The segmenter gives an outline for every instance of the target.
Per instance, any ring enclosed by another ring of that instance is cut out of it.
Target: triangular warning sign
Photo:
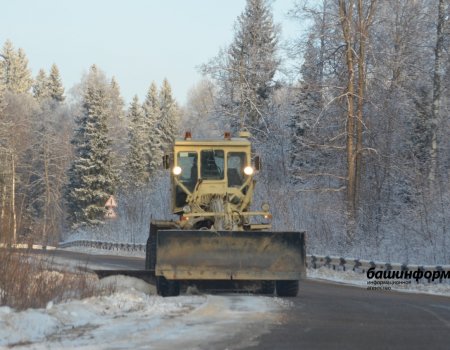
[[[108,208],[116,208],[117,206],[117,204],[115,198],[112,196],[111,195],[107,201],[106,200],[105,207]]]

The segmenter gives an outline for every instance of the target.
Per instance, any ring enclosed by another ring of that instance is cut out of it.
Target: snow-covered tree
[[[0,211],[1,230],[5,230],[5,235],[8,235],[15,240],[24,233],[29,231],[29,222],[25,210],[28,199],[26,195],[29,176],[33,169],[29,165],[30,157],[29,153],[33,130],[31,121],[33,115],[38,107],[35,99],[29,94],[17,94],[10,91],[5,91],[5,100],[3,112],[0,115],[0,153],[7,157],[0,160],[0,163],[6,162],[0,166],[1,167],[5,166],[7,170],[6,183],[4,183],[4,187],[0,189],[1,193],[0,207],[8,212]],[[6,227],[2,225],[6,223]]]
[[[1,78],[2,85],[4,85],[6,89],[10,89],[10,85],[11,86],[17,60],[17,54],[11,41],[7,40],[4,44],[2,50],[0,54],[1,60],[0,58]]]
[[[215,114],[215,110],[216,88],[213,82],[204,78],[189,90],[187,102],[182,111],[182,124],[185,129],[192,131],[194,137],[215,137],[220,134],[220,130],[218,118]]]
[[[238,18],[236,23],[234,40],[226,52],[221,52],[217,58],[204,67],[204,72],[212,76],[220,88],[217,104],[222,108],[221,113],[229,118],[229,126],[235,132],[246,126],[254,135],[261,131],[266,131],[270,121],[268,106],[276,85],[274,78],[280,62],[277,56],[278,28],[273,22],[271,10],[266,0],[247,0],[245,10]]]
[[[30,167],[30,174],[27,181],[26,194],[27,198],[24,202],[27,214],[33,228],[33,239],[47,243],[52,242],[57,242],[59,238],[62,212],[62,196],[64,184],[66,180],[67,154],[69,139],[66,132],[68,127],[67,106],[62,103],[64,99],[62,87],[57,67],[53,64],[49,77],[44,70],[40,69],[33,85],[33,95],[40,107],[32,114],[31,127],[33,131],[29,145],[28,155]]]
[[[7,40],[4,45],[1,54],[2,60],[0,60],[1,79],[9,91],[17,94],[29,92],[32,86],[32,82],[31,72],[28,66],[28,60],[23,49],[20,48],[16,51],[11,41]]]
[[[152,177],[160,167],[163,155],[162,144],[162,134],[159,123],[161,116],[160,102],[158,95],[158,90],[155,82],[152,82],[149,89],[144,102],[143,107],[145,115],[144,124],[146,150],[145,148],[148,172]]]
[[[33,238],[36,240],[40,239],[44,243],[51,243],[58,242],[62,221],[62,196],[63,188],[66,178],[66,172],[68,160],[67,153],[69,139],[64,131],[67,127],[68,120],[66,112],[66,106],[49,99],[41,101],[39,110],[34,113],[32,123],[32,132],[29,153],[30,174],[27,189],[28,198],[25,202],[26,208],[33,226]]]
[[[161,134],[162,139],[163,149],[170,149],[178,132],[179,118],[179,110],[176,102],[172,95],[171,87],[167,79],[164,79],[159,95],[160,111],[160,117],[159,126]]]
[[[126,162],[128,142],[128,124],[129,120],[125,117],[124,106],[124,101],[121,95],[119,84],[114,77],[112,77],[109,86],[109,129],[108,127],[109,136],[112,141],[112,164],[116,172],[120,172]]]
[[[147,184],[149,180],[149,177],[147,161],[147,146],[145,120],[145,114],[137,96],[134,96],[133,100],[130,106],[128,117],[130,121],[129,136],[129,148],[127,170],[128,183],[132,186],[138,187]]]
[[[115,77],[112,77],[109,86],[110,111],[111,115],[111,121],[113,125],[118,125],[123,124],[123,120],[125,116],[124,110],[124,101],[120,91],[120,87]]]
[[[292,175],[297,179],[302,180],[302,173],[307,173],[317,166],[317,150],[313,149],[313,144],[318,143],[318,139],[314,137],[313,126],[318,119],[322,111],[320,90],[322,85],[320,72],[318,70],[319,57],[317,48],[314,45],[313,40],[311,36],[307,43],[304,58],[304,62],[301,68],[302,77],[296,90],[296,100],[294,101],[295,109],[291,119],[290,126],[292,129],[291,154],[291,167],[293,171]]]
[[[64,89],[60,76],[59,70],[56,64],[53,64],[51,67],[49,76],[48,80],[48,84],[49,96],[54,100],[60,102],[64,101],[65,98],[64,93]]]
[[[49,81],[46,73],[44,69],[40,69],[37,75],[33,85],[32,88],[33,92],[33,96],[39,101],[49,97]]]
[[[77,226],[81,224],[100,224],[106,212],[105,206],[106,201],[114,192],[117,179],[111,165],[111,141],[108,137],[108,88],[96,66],[92,66],[86,81],[82,102],[82,115],[76,120],[77,128],[72,142],[75,147],[75,156],[69,171],[69,182],[67,186],[66,196],[69,212],[69,219],[73,226]]]

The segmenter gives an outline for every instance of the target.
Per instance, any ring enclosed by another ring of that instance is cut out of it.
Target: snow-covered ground
[[[367,285],[369,280],[365,274],[352,271],[339,271],[331,269],[327,267],[322,267],[318,269],[309,268],[307,271],[308,278],[311,279],[323,280],[359,286],[364,288],[371,287],[389,287],[393,290],[397,291],[428,294],[442,295],[450,297],[450,284],[448,280],[444,283],[427,283],[425,280],[418,283],[413,279],[410,284],[405,284]]]
[[[7,307],[0,307],[0,348],[7,347],[18,349],[152,349],[213,349],[215,345],[233,344],[230,349],[254,344],[256,338],[267,331],[270,325],[279,323],[282,310],[290,306],[290,302],[279,298],[244,295],[187,295],[171,298],[164,298],[154,295],[154,287],[134,278],[119,276],[115,282],[117,290],[114,294],[108,296],[94,297],[57,304],[49,303],[46,309],[30,309],[19,313]],[[98,283],[108,283],[112,281],[104,280]]]

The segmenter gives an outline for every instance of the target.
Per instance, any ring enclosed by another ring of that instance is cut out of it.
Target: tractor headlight
[[[182,168],[178,166],[175,166],[172,171],[173,171],[173,174],[177,176],[181,174],[182,170]]]
[[[267,212],[269,212],[270,209],[270,205],[267,203],[263,203],[261,209],[262,207],[262,211]]]
[[[185,205],[183,208],[183,212],[186,214],[189,214],[191,211],[191,207],[189,205]]]
[[[253,174],[254,170],[252,167],[248,166],[244,168],[244,173],[249,176]]]

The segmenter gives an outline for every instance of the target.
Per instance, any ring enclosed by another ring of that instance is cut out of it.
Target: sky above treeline
[[[3,1],[0,13],[0,46],[9,38],[15,47],[24,49],[34,76],[42,68],[48,71],[53,62],[58,65],[66,92],[79,81],[92,64],[99,66],[109,77],[115,76],[120,85],[122,94],[128,104],[134,95],[137,94],[142,101],[153,79],[159,86],[165,77],[171,83],[174,95],[181,104],[185,103],[188,91],[201,77],[198,67],[218,54],[220,49],[231,43],[234,34],[233,29],[237,18],[245,8],[246,0],[38,0]],[[291,39],[299,35],[300,26],[287,17],[287,12],[294,6],[294,0],[272,0],[272,6],[275,22],[282,26],[282,40]]]

